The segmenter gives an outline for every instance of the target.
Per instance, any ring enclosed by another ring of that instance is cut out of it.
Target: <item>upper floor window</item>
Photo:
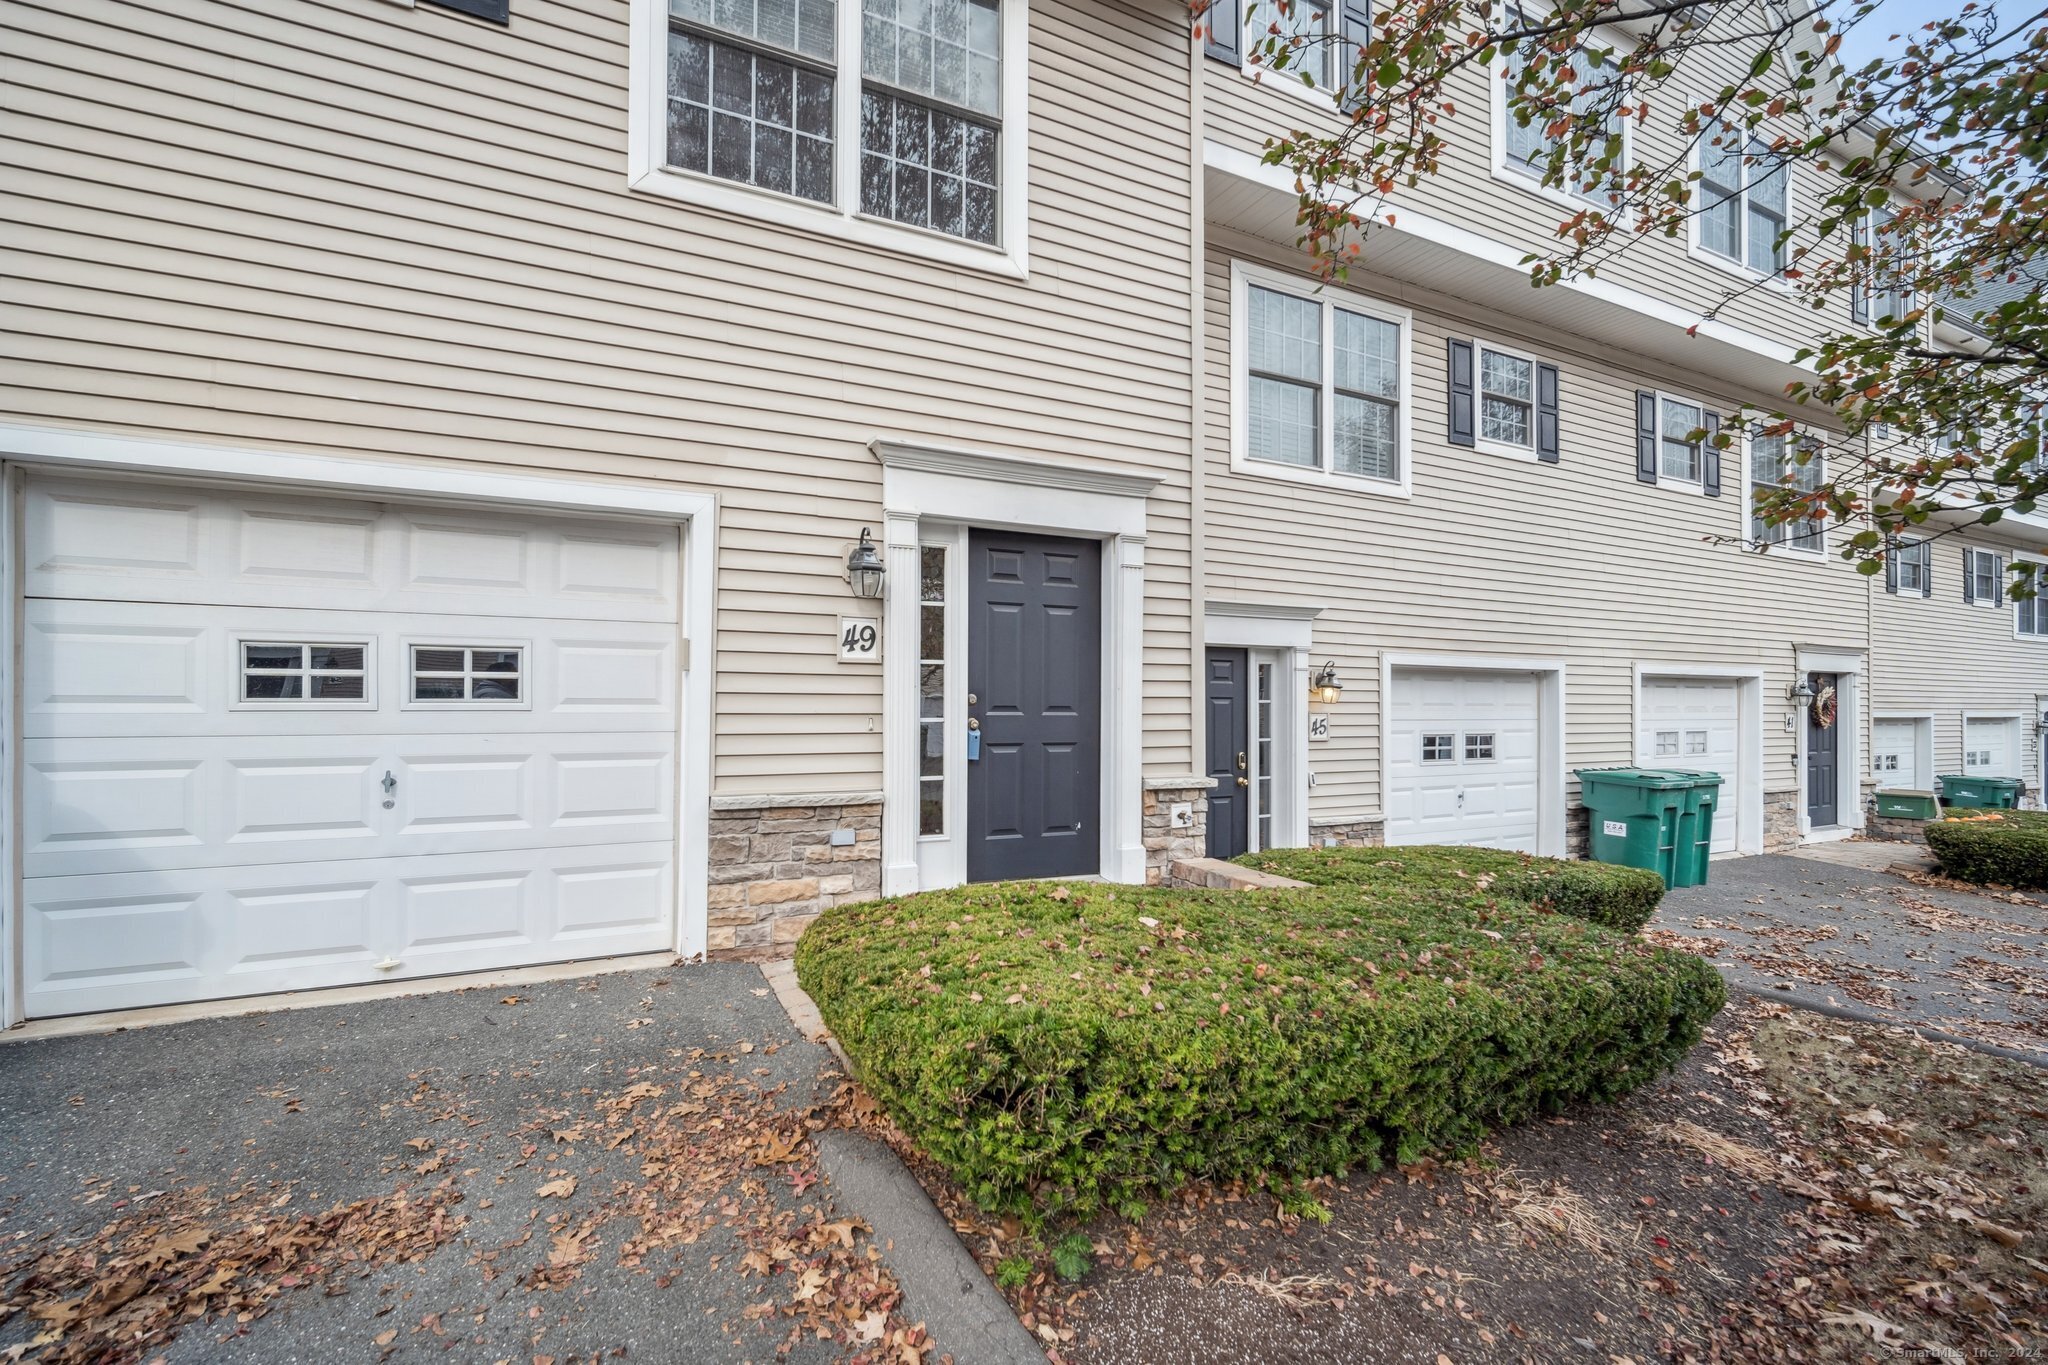
[[[963,264],[999,269],[1005,256],[1020,275],[1024,264],[1023,38],[1027,0],[635,0],[635,59],[644,61],[650,103],[636,106],[630,180],[634,188]]]
[[[1867,279],[1852,293],[1852,308],[1858,321],[1882,325],[1904,319],[1915,307],[1916,295],[1911,286],[1913,243],[1896,228],[1894,215],[1882,210],[1874,210],[1857,228],[1857,243],[1869,251]]]
[[[1499,89],[1496,93],[1496,144],[1501,168],[1540,179],[1547,172],[1555,140],[1546,129],[1555,120],[1538,111],[1524,123],[1510,106],[1517,87],[1540,55],[1546,58],[1545,73],[1556,59],[1543,42],[1524,40],[1504,62]],[[1604,66],[1583,48],[1574,49],[1568,59],[1571,71],[1569,113],[1583,123],[1598,119],[1597,137],[1623,139],[1622,164],[1627,163],[1627,125],[1610,90],[1603,89],[1616,78],[1616,68]],[[1567,168],[1568,191],[1582,198],[1599,199],[1599,177],[1578,167]],[[1512,28],[1544,20],[1544,14],[1518,7],[1509,10],[1508,23]],[[1547,86],[1550,77],[1539,73],[1537,83]],[[1586,128],[1587,137],[1596,136],[1596,129]]]
[[[1535,439],[1536,362],[1529,357],[1495,349],[1481,343],[1478,348],[1479,423],[1481,439],[1521,449],[1534,449]]]
[[[1886,560],[1887,592],[1926,596],[1931,594],[1931,543],[1924,539],[1900,539],[1894,541],[1888,551]]]
[[[1409,322],[1405,311],[1240,264],[1236,269],[1234,344],[1239,417],[1234,465],[1289,477],[1320,479],[1336,476],[1385,491],[1405,491]]]
[[[1995,551],[1964,547],[1965,600],[1969,603],[1996,606],[2003,602],[2003,557]]]
[[[1750,438],[1750,466],[1752,497],[1751,538],[1757,544],[1781,546],[1790,551],[1818,554],[1824,550],[1825,533],[1821,522],[1811,521],[1768,523],[1756,503],[1768,489],[1782,488],[1808,494],[1824,483],[1824,463],[1818,452],[1810,453],[1802,463],[1795,438],[1782,434]]]
[[[2038,637],[2048,636],[2048,598],[2040,595],[2043,589],[2048,587],[2048,579],[2037,570],[2033,578],[2032,586],[2036,596],[2020,599],[2015,602],[2016,619],[2015,624],[2016,633],[2023,636]]]
[[[1705,426],[1705,411],[1699,406],[1666,396],[1659,396],[1659,431],[1658,474],[1661,479],[1697,483],[1701,481],[1703,469],[1703,449],[1699,434]]]
[[[1787,267],[1787,257],[1783,238],[1788,220],[1789,163],[1774,163],[1769,147],[1758,139],[1744,142],[1740,134],[1715,122],[1698,142],[1700,173],[1698,239],[1701,249],[1763,275],[1777,275]]]

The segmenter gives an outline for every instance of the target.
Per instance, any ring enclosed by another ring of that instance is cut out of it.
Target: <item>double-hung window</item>
[[[1007,255],[1019,270],[1023,262],[1022,45],[1025,0],[635,0],[635,48],[644,62],[650,104],[636,107],[631,182],[638,189],[964,264],[989,265]]]
[[[1666,396],[1659,396],[1658,476],[1664,480],[1697,483],[1702,481],[1703,463],[1702,441],[1697,436],[1705,427],[1705,412],[1699,406]]]
[[[1535,413],[1537,364],[1532,358],[1478,344],[1479,437],[1484,441],[1525,450],[1534,448],[1536,437]]]
[[[1928,596],[1931,590],[1931,543],[1925,539],[1901,539],[1893,541],[1887,553],[1887,590],[1899,594]]]
[[[1235,344],[1241,402],[1236,465],[1247,470],[1301,478],[1339,478],[1385,492],[1406,487],[1408,314],[1347,294],[1239,265],[1237,273]]]
[[[1548,172],[1555,139],[1547,131],[1557,116],[1568,113],[1583,129],[1591,147],[1609,139],[1623,139],[1618,164],[1627,165],[1627,124],[1610,87],[1617,78],[1618,67],[1597,62],[1583,47],[1575,48],[1567,58],[1572,74],[1569,103],[1554,116],[1538,109],[1524,124],[1512,104],[1519,85],[1540,54],[1545,60],[1544,70],[1536,78],[1538,86],[1549,86],[1555,57],[1541,40],[1523,40],[1506,59],[1496,95],[1496,141],[1500,168],[1539,180]],[[1600,200],[1599,177],[1577,166],[1567,167],[1566,180],[1569,193],[1584,199]],[[1548,16],[1516,7],[1509,11],[1509,27],[1541,22]],[[1584,127],[1598,117],[1598,128]]]
[[[1740,134],[1717,121],[1702,135],[1697,145],[1701,178],[1699,188],[1698,243],[1704,251],[1763,275],[1776,276],[1787,267],[1784,239],[1789,213],[1789,164],[1775,159],[1767,145],[1751,138],[1746,144]]]
[[[1995,551],[1964,547],[1965,599],[1968,603],[1995,607],[2003,602],[2003,586],[2004,566],[2002,556]]]
[[[1759,505],[1764,495],[1774,488],[1809,494],[1824,483],[1824,463],[1819,451],[1801,452],[1796,437],[1781,434],[1752,436],[1750,444],[1751,506],[1751,538],[1758,545],[1780,546],[1789,551],[1818,554],[1824,551],[1824,528],[1820,521],[1779,522],[1774,524],[1765,520]]]
[[[2041,595],[2048,586],[2048,578],[2037,569],[2029,586],[2036,595],[2015,601],[2015,630],[2018,635],[2029,637],[2048,637],[2048,596]]]
[[[1916,296],[1911,284],[1914,261],[1914,246],[1909,236],[1894,227],[1894,215],[1882,210],[1874,210],[1857,228],[1859,243],[1867,249],[1866,278],[1852,298],[1858,321],[1881,326],[1904,319],[1915,307]]]

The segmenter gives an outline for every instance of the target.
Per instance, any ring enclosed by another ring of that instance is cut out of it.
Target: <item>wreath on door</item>
[[[1838,711],[1837,688],[1833,685],[1826,685],[1819,690],[1811,704],[1811,715],[1816,724],[1823,730],[1831,728],[1836,722]]]

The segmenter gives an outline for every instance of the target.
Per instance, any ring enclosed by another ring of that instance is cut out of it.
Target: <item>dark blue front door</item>
[[[1807,724],[1807,757],[1806,768],[1808,812],[1810,827],[1817,828],[1838,824],[1838,723],[1823,727],[1809,706]],[[1817,696],[1838,684],[1837,674],[1809,674],[1809,682]]]
[[[979,726],[978,757],[971,744],[968,768],[968,878],[976,882],[1100,873],[1101,615],[1100,547],[1097,542],[973,529],[969,539],[968,691],[970,719]]]
[[[1207,653],[1206,733],[1208,774],[1212,781],[1208,802],[1207,851],[1211,858],[1228,859],[1248,851],[1248,717],[1247,694],[1248,652],[1243,649],[1210,649]]]

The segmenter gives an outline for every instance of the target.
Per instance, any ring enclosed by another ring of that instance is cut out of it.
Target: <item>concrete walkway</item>
[[[0,1291],[29,1305],[0,1324],[0,1357],[41,1328],[29,1265],[76,1275],[74,1294],[112,1278],[91,1266],[153,1265],[145,1295],[109,1307],[89,1290],[81,1320],[148,1311],[155,1296],[206,1310],[145,1353],[169,1362],[429,1361],[831,1361],[925,1320],[935,1345],[928,1359],[1043,1361],[1042,1355],[886,1146],[811,1132],[843,1081],[835,1058],[796,1030],[756,966],[711,963],[88,1035],[0,1044],[0,1120],[9,1159],[0,1169]],[[361,1210],[337,1225],[322,1220],[345,1204]],[[233,1251],[252,1224],[275,1230]]]
[[[2032,898],[1936,889],[1884,870],[1894,865],[1925,866],[1925,850],[1909,844],[1847,841],[1813,846],[1792,855],[1768,855],[1713,863],[1708,885],[1669,892],[1652,923],[1653,934],[1679,938],[1717,963],[1733,984],[1767,998],[1857,1011],[2002,1047],[2048,1062],[2048,906]]]

